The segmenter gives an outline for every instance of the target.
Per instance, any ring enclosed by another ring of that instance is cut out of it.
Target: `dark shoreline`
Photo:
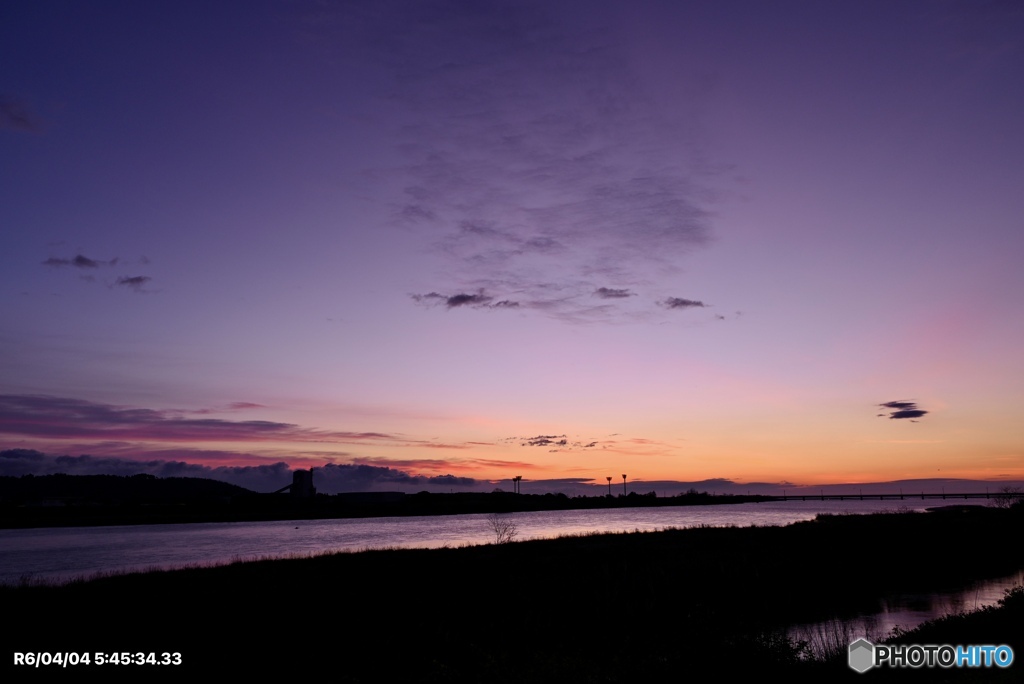
[[[260,494],[212,480],[193,478],[173,478],[51,475],[28,478],[0,478],[0,529],[55,527],[237,522],[447,515],[706,505],[725,505],[776,500],[771,496],[719,494],[693,491],[670,497],[656,497],[654,493],[607,496],[567,496],[563,494],[520,494],[508,492],[472,493],[431,493],[372,492],[296,497],[285,494]]]
[[[795,646],[785,638],[785,625],[867,610],[889,591],[928,591],[971,580],[1008,574],[1024,567],[1024,547],[1018,543],[1024,515],[1019,506],[1014,509],[952,509],[929,513],[828,516],[784,527],[698,528],[647,533],[596,535],[452,549],[385,550],[109,577],[57,587],[0,588],[0,604],[16,632],[8,641],[9,651],[82,650],[181,651],[185,663],[175,671],[234,673],[303,670],[308,662],[331,659],[333,680],[348,682],[407,681],[535,681],[612,682],[657,681],[732,670],[753,678],[775,670],[792,677],[831,678],[852,673],[842,664],[816,665],[799,662]],[[1020,629],[1002,638],[1024,655]],[[135,677],[151,669],[131,667]]]
[[[288,520],[337,519],[605,509],[724,505],[792,500],[815,501],[819,496],[788,496],[710,493],[693,489],[677,495],[658,497],[655,492],[571,497],[561,493],[525,494],[507,491],[444,493],[363,492],[295,495],[257,493],[223,482],[201,478],[59,474],[38,476],[0,477],[0,529],[128,525],[283,521]],[[937,507],[963,500],[968,507],[996,503],[1008,506],[1012,500],[1000,494],[952,494],[927,494]],[[821,494],[821,500],[886,500],[897,510],[904,503],[926,499],[924,494]]]

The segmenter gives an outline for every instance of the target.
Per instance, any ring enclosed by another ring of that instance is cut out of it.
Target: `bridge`
[[[1014,502],[1024,497],[1024,492],[997,492],[949,493],[945,492],[935,493],[907,493],[902,491],[898,493],[862,493],[826,494],[822,492],[818,494],[778,495],[764,495],[763,500],[780,501],[814,501],[837,500],[841,501],[862,500],[884,500],[931,499],[953,500],[968,499],[985,499]]]

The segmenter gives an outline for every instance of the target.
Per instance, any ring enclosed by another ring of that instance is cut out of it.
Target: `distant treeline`
[[[729,504],[767,500],[771,497],[711,494],[694,490],[673,497],[657,497],[655,493],[608,496],[567,496],[563,494],[517,494],[498,490],[490,493],[372,492],[321,494],[306,498],[284,494],[262,494],[216,480],[197,478],[160,478],[144,474],[130,476],[53,474],[40,476],[0,477],[0,527],[23,527],[204,522],[438,515],[634,507]]]

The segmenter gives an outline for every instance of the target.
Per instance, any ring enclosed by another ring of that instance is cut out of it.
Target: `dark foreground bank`
[[[111,577],[57,587],[33,586],[0,589],[6,627],[3,658],[17,679],[84,679],[91,673],[144,680],[165,677],[285,674],[344,682],[651,682],[734,675],[749,679],[781,674],[800,681],[827,681],[854,675],[844,662],[807,663],[798,645],[785,638],[786,624],[869,610],[887,591],[934,590],[980,578],[1001,576],[1024,567],[1024,548],[1019,543],[1023,511],[967,508],[933,513],[825,517],[780,528],[705,528],[619,535],[600,535],[454,549],[378,551]],[[67,668],[14,666],[16,652],[129,653],[134,664],[78,664]],[[929,681],[969,681],[963,677],[1021,676],[1020,661],[1007,672],[932,672]],[[995,625],[983,637],[1011,645],[1024,662],[1022,630]],[[979,643],[980,627],[967,625],[946,639],[952,643]],[[161,663],[164,653],[180,653],[181,665],[145,663],[150,652]],[[1019,604],[1009,624],[1020,624]],[[868,671],[857,682],[880,674]]]

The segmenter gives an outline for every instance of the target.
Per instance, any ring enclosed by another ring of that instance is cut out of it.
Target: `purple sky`
[[[649,480],[827,483],[937,477],[1024,479],[1024,297],[1024,6],[1015,2],[762,2],[432,1],[60,2],[15,0],[0,11],[0,448],[210,467],[349,465],[447,488],[476,480]]]

